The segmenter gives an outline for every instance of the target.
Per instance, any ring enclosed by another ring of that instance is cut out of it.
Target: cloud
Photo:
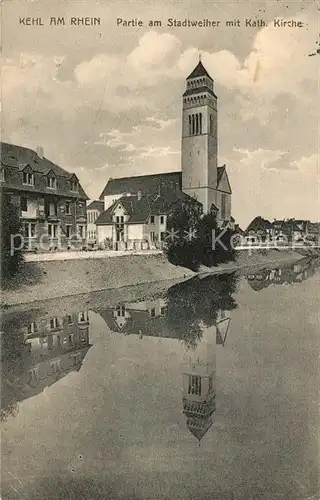
[[[320,182],[320,178],[319,180],[320,172],[320,157],[319,153],[315,153],[309,156],[303,156],[298,160],[294,160],[290,162],[290,166],[293,168],[299,169],[300,171],[305,173],[309,175],[316,175],[316,179],[318,180],[318,185]]]
[[[127,60],[128,66],[134,68],[134,70],[140,73],[144,73],[146,71],[155,71],[162,73],[169,67],[173,66],[179,56],[181,41],[172,34],[166,33],[160,34],[154,31],[151,31],[146,33],[140,38],[138,46],[128,55]]]
[[[288,155],[288,151],[272,150],[268,150],[260,148],[256,150],[251,151],[247,149],[239,148],[234,148],[233,150],[243,156],[239,162],[245,166],[250,166],[254,165],[258,168],[269,169],[277,169],[275,165],[278,165],[283,168],[288,168],[286,167],[285,156]],[[296,168],[293,164],[291,168]],[[278,161],[281,160],[281,163]]]
[[[246,94],[273,96],[280,93],[291,93],[300,98],[305,98],[303,91],[303,85],[305,81],[317,82],[317,61],[310,61],[308,54],[314,43],[314,35],[317,31],[317,19],[309,19],[302,15],[294,19],[305,23],[309,28],[283,29],[274,27],[273,22],[269,23],[266,27],[257,32],[250,52],[242,63],[232,52],[225,50],[214,53],[204,52],[202,57],[206,66],[221,84],[231,89],[236,89]]]

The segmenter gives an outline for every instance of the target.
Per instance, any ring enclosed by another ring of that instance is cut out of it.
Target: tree
[[[189,348],[194,348],[202,338],[203,328],[208,328],[215,324],[217,319],[219,310],[229,311],[236,308],[237,304],[233,296],[237,289],[238,279],[234,273],[226,275],[212,275],[202,279],[196,277],[192,279],[176,285],[170,288],[167,293],[168,323],[169,329]]]
[[[168,260],[175,265],[180,265],[189,268],[194,271],[198,270],[201,264],[210,267],[214,266],[220,263],[235,260],[236,253],[233,247],[234,231],[219,227],[216,218],[213,214],[202,215],[197,204],[191,201],[177,208],[168,219],[167,228],[168,232],[167,243],[165,250]]]
[[[200,264],[198,242],[196,236],[198,226],[200,221],[201,213],[199,209],[199,205],[190,200],[178,205],[168,218],[167,223],[167,234],[165,252],[169,261],[175,265],[180,265],[188,268],[197,272]]]
[[[19,269],[23,261],[23,253],[21,249],[13,250],[13,248],[20,248],[20,237],[15,235],[21,234],[21,223],[18,208],[6,197],[2,195],[1,200],[0,229],[1,249],[0,251],[1,261],[1,279],[7,279],[13,277]]]

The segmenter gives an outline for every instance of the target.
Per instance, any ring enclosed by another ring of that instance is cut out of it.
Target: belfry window
[[[201,377],[193,375],[189,375],[189,383],[188,394],[196,395],[201,396]]]
[[[193,114],[189,115],[189,135],[198,135],[202,134],[202,113],[195,113],[197,114]]]
[[[210,134],[213,134],[213,117],[214,116],[210,115]]]

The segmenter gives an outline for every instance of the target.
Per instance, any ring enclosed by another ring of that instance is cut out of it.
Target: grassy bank
[[[30,303],[35,301],[52,300],[56,298],[69,297],[71,301],[73,296],[106,290],[116,295],[122,295],[122,287],[124,293],[128,294],[128,287],[141,286],[145,291],[153,284],[171,281],[173,283],[185,280],[195,275],[192,271],[169,263],[163,255],[144,255],[134,256],[130,255],[103,259],[74,260],[47,262],[29,262],[25,264],[21,272],[14,282],[4,288],[1,295],[2,306],[9,306]],[[215,268],[201,268],[200,273],[218,273],[253,267],[261,267],[267,264],[277,264],[294,261],[301,259],[303,255],[291,250],[252,250],[250,254],[244,251],[238,254],[237,261],[221,265]]]
[[[171,265],[162,255],[156,256],[151,255],[135,256],[130,255],[103,259],[74,260],[47,262],[26,262],[17,278],[9,285],[5,286],[1,294],[2,304],[9,305],[20,304],[66,296],[70,296],[108,289],[117,289],[128,286],[180,279],[193,276],[193,272],[187,269]]]

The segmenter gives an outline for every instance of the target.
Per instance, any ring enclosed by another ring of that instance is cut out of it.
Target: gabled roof
[[[137,195],[133,196],[126,196],[122,197],[114,202],[106,211],[100,214],[96,221],[96,225],[107,225],[113,223],[113,213],[117,205],[122,204],[126,212],[130,217],[130,223],[141,223],[146,222],[151,213],[150,201],[148,196],[144,196],[139,199]]]
[[[55,175],[62,177],[70,178],[71,174],[65,170],[44,157],[40,158],[35,151],[31,150],[31,149],[16,145],[3,142],[2,141],[0,147],[1,157],[1,161],[4,165],[13,166],[15,165],[19,167],[29,165],[32,169],[34,171],[46,174],[51,170],[53,171]]]
[[[197,78],[202,76],[206,76],[210,78],[212,80],[211,76],[209,74],[205,68],[200,60],[197,65],[187,78],[187,80],[190,79]]]
[[[144,194],[152,194],[157,192],[164,187],[174,187],[177,183],[181,190],[182,182],[182,171],[175,171],[177,172],[172,172],[156,174],[150,174],[138,176],[117,178],[110,178],[100,196],[98,200],[103,200],[105,195],[114,195],[123,193],[136,194],[139,190]]]
[[[0,152],[1,164],[12,169],[17,169],[22,170],[28,166],[32,172],[37,172],[46,176],[50,171],[57,177],[63,178],[68,181],[75,179],[78,181],[76,174],[67,171],[44,157],[39,157],[37,153],[31,149],[16,145],[2,142],[0,144]],[[79,182],[79,191],[76,195],[83,199],[89,199]],[[70,196],[75,196],[75,194],[70,194]],[[23,191],[23,186],[20,187]]]
[[[191,202],[200,206],[201,204],[190,196],[178,189],[168,189],[160,194],[144,195],[140,198],[136,195],[124,196],[116,200],[105,212],[101,213],[96,221],[96,225],[108,225],[113,223],[113,213],[117,205],[121,204],[128,215],[130,216],[129,223],[145,223],[151,215],[156,215],[167,214],[176,203]]]
[[[136,335],[141,333],[144,336],[157,336],[165,338],[179,338],[178,332],[169,328],[168,325],[168,319],[164,316],[151,317],[147,310],[137,310],[126,308],[126,310],[129,314],[129,316],[121,329],[113,317],[114,308],[107,308],[105,309],[100,309],[96,310],[108,325],[111,331],[117,333],[136,334]]]
[[[272,226],[272,224],[266,219],[260,216],[258,216],[254,218],[248,226],[246,230],[246,232],[252,231],[256,231],[260,230],[264,231],[269,230]]]
[[[127,194],[136,195],[140,190],[142,194],[148,194],[165,193],[169,190],[178,192],[182,190],[182,171],[175,171],[173,172],[154,174],[148,174],[139,176],[116,178],[110,178],[107,183],[98,200],[103,200],[105,196],[112,195]],[[225,174],[231,194],[231,188],[226,169],[226,165],[217,168],[217,189]]]
[[[219,191],[219,185],[221,185],[223,180],[224,177],[225,179],[228,187],[228,191],[231,195],[232,193],[232,191],[228,176],[226,168],[226,164],[222,166],[217,168],[217,188]]]
[[[96,210],[102,212],[104,211],[104,202],[99,200],[94,200],[87,206],[87,210]]]

